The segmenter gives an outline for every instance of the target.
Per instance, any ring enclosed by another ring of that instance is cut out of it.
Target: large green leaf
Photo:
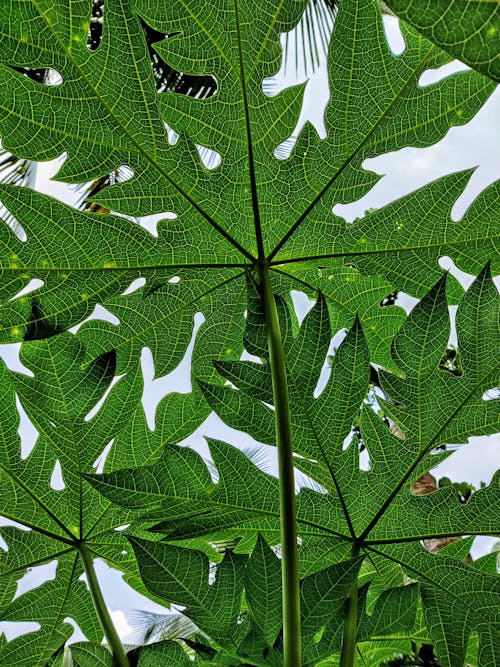
[[[277,71],[281,54],[277,34],[291,30],[306,3],[268,3],[264,17],[257,6],[195,3],[172,2],[167,13],[161,3],[107,0],[103,41],[95,52],[85,47],[88,7],[85,1],[57,3],[8,1],[1,9],[0,25],[5,25],[0,68],[5,113],[0,122],[3,145],[17,155],[47,160],[65,150],[68,156],[57,178],[75,182],[104,175],[124,163],[133,168],[133,178],[102,191],[98,201],[113,210],[130,216],[175,211],[178,218],[161,222],[157,240],[136,225],[116,216],[80,213],[32,191],[1,186],[1,199],[27,233],[24,244],[4,229],[6,249],[0,259],[7,302],[33,277],[45,281],[34,293],[3,305],[2,316],[5,342],[43,335],[44,325],[60,331],[88,315],[93,304],[100,301],[120,319],[119,326],[87,324],[89,354],[95,356],[111,346],[119,347],[119,368],[135,361],[138,348],[145,344],[157,353],[159,374],[179,360],[193,311],[201,307],[209,321],[211,310],[205,295],[221,310],[216,292],[239,274],[236,267],[255,262],[257,254],[290,263],[277,268],[285,290],[323,287],[337,327],[350,326],[357,311],[365,329],[373,360],[391,366],[388,344],[400,325],[402,314],[393,308],[391,318],[378,304],[395,287],[421,295],[436,280],[427,267],[448,252],[460,265],[466,247],[466,270],[477,268],[482,254],[491,252],[491,230],[476,231],[470,224],[447,233],[435,221],[448,213],[455,191],[445,184],[428,187],[420,197],[425,214],[403,226],[414,234],[387,239],[380,227],[394,225],[392,208],[372,222],[379,233],[372,243],[362,226],[348,226],[330,213],[334,203],[362,196],[377,180],[361,166],[364,159],[408,145],[428,146],[442,137],[451,124],[467,122],[492,91],[492,85],[474,72],[463,73],[424,88],[418,87],[419,74],[448,60],[444,53],[410,30],[406,31],[407,50],[397,59],[389,50],[376,4],[370,0],[342,4],[336,21],[329,66],[331,89],[336,91],[326,116],[327,138],[322,141],[306,128],[289,160],[276,160],[273,150],[292,133],[300,108],[302,87],[294,87],[270,99],[262,94],[261,80]],[[160,33],[175,35],[154,45],[161,57],[180,72],[212,74],[217,82],[217,94],[205,100],[169,93],[157,94],[140,23],[135,12]],[[11,69],[15,66],[42,67],[57,69],[63,82],[54,86],[40,84]],[[210,172],[201,165],[193,141],[220,153],[221,165]],[[127,285],[140,275],[149,281],[144,293],[121,295]],[[334,280],[327,291],[318,263],[309,261],[317,256]],[[181,135],[174,147],[167,140],[164,119]],[[393,207],[414,214],[414,195]],[[170,284],[152,295],[149,291],[179,275],[184,288]],[[412,263],[411,271],[391,269],[404,256]],[[483,216],[494,200],[491,191],[476,212]],[[360,276],[345,263],[386,278]],[[171,339],[159,351],[158,340],[168,330]],[[412,261],[415,252],[426,256],[420,265]],[[237,337],[225,347],[236,349]],[[197,274],[195,267],[212,269]]]
[[[272,645],[276,639],[276,637],[282,626],[282,604],[280,580],[281,576],[281,568],[279,560],[259,534],[258,542],[251,556],[245,572],[245,581],[246,599],[256,623],[261,629],[268,644]]]
[[[138,667],[155,667],[160,664],[164,664],[173,667],[189,667],[192,663],[184,649],[177,643],[170,641],[164,641],[140,648],[138,652]]]
[[[7,664],[45,667],[47,660],[72,634],[71,625],[63,622],[66,617],[74,619],[89,639],[101,641],[102,632],[88,589],[79,578],[83,570],[78,554],[80,540],[86,541],[96,557],[100,555],[100,541],[91,536],[121,526],[127,515],[106,502],[88,485],[82,482],[81,474],[94,472],[93,464],[107,444],[124,425],[131,406],[140,401],[141,385],[132,376],[123,378],[110,392],[115,397],[92,416],[88,416],[110,388],[116,367],[114,354],[105,355],[83,368],[84,351],[74,335],[66,334],[24,344],[21,357],[32,376],[9,373],[1,366],[2,408],[0,483],[2,515],[18,523],[21,527],[4,527],[1,532],[9,549],[1,555],[0,576],[2,583],[2,620],[39,622],[41,629],[4,644],[0,650],[0,659]],[[12,584],[32,568],[53,561],[57,562],[56,578],[18,596]],[[15,405],[16,395],[39,434],[32,451],[21,456],[21,444],[17,431],[19,420]],[[134,573],[134,561],[122,554],[126,540],[118,533],[114,533],[113,553],[122,568]]]
[[[437,653],[438,659],[447,665],[458,667],[464,664],[470,634],[475,631],[479,636],[479,665],[495,665],[500,654],[499,632],[500,628],[500,582],[498,577],[485,574],[458,561],[444,556],[434,557],[412,543],[411,545],[399,545],[385,552],[403,564],[407,572],[421,581],[423,606],[426,622]]]
[[[394,360],[404,377],[383,374],[383,386],[392,402],[383,402],[385,412],[395,421],[405,438],[393,434],[371,407],[362,404],[368,387],[369,363],[366,344],[359,323],[355,324],[334,356],[329,381],[317,398],[313,397],[331,337],[326,304],[321,294],[288,349],[292,426],[298,449],[308,459],[297,459],[297,465],[321,483],[324,493],[305,488],[298,495],[299,531],[305,556],[301,571],[320,575],[328,563],[337,563],[349,555],[345,548],[351,543],[407,566],[397,547],[432,537],[447,537],[459,534],[499,534],[495,509],[500,499],[498,474],[489,486],[473,494],[466,504],[461,504],[453,488],[445,487],[430,496],[412,496],[410,484],[448,453],[432,454],[441,443],[464,443],[470,435],[487,434],[498,428],[498,400],[484,400],[484,393],[498,382],[498,360],[494,352],[498,338],[498,295],[486,268],[467,292],[457,312],[458,345],[462,374],[458,376],[439,368],[450,333],[444,280],[440,280],[413,311],[392,344]],[[277,482],[253,466],[244,455],[215,441],[210,448],[220,479],[215,483],[195,472],[198,456],[177,447],[166,451],[163,459],[153,466],[88,477],[94,486],[115,502],[127,507],[144,508],[148,520],[162,520],[157,528],[173,539],[185,539],[234,527],[240,535],[260,529],[278,541]],[[266,365],[235,361],[217,366],[238,387],[242,377],[241,390],[215,386],[206,388],[213,407],[231,424],[254,434],[262,432],[263,407]],[[393,623],[411,630],[414,593],[405,587],[383,594],[369,617],[359,626],[360,640],[393,632]],[[360,470],[357,440],[342,448],[361,409],[361,435],[370,455],[370,471]],[[446,655],[461,654],[462,648],[447,629],[439,636],[434,621],[428,621],[431,636],[444,643]],[[331,628],[324,643],[314,641],[314,660],[334,651],[340,636]],[[448,569],[441,565],[458,587],[467,590],[466,568]],[[442,613],[439,596],[424,598],[427,619]],[[274,559],[255,552],[251,562],[261,560],[262,582]],[[269,595],[260,597],[252,590],[259,585],[252,579],[248,598],[277,607]],[[494,644],[483,638],[485,655],[494,655]],[[409,596],[407,611],[403,612],[403,596]],[[266,426],[271,441],[272,416]],[[410,563],[410,575],[419,579]]]

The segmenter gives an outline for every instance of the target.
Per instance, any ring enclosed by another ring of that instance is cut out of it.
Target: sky
[[[383,176],[376,185],[360,200],[346,204],[337,204],[333,211],[350,222],[370,208],[378,208],[446,174],[465,169],[474,169],[468,184],[453,208],[452,218],[458,220],[482,190],[500,177],[500,86],[469,124],[452,128],[440,142],[429,148],[406,148],[368,160],[362,166]],[[493,473],[500,467],[500,435],[481,438],[472,438],[468,444],[461,447],[434,471],[437,477],[447,476],[456,481],[469,481],[478,487],[481,481],[489,482]],[[161,612],[161,607],[141,596],[123,583],[121,574],[98,561],[96,567],[106,600],[121,637],[126,639],[131,636],[133,611],[138,608]],[[189,367],[192,342],[181,365],[166,377],[154,378],[154,365],[150,351],[144,349],[142,359],[145,387],[143,401],[151,427],[154,423],[154,412],[159,401],[169,391],[190,391]],[[307,81],[303,108],[294,134],[298,134],[305,120],[312,121],[321,136],[325,135],[322,117],[328,94],[324,53],[320,54],[320,64],[313,75],[303,69],[298,78]],[[185,443],[205,454],[207,450],[204,437],[215,437],[242,446],[252,446],[256,444],[250,437],[230,429],[214,413]],[[38,165],[36,188],[72,204],[76,198],[75,192],[50,179],[59,167],[60,161]],[[21,581],[18,594],[55,575],[54,563],[35,568]],[[400,53],[404,46],[396,19],[387,16],[385,22],[388,40],[394,53]],[[289,83],[289,68],[285,62],[279,73],[265,82],[265,92],[274,94]],[[428,72],[423,75],[420,85],[431,85],[432,81],[463,68],[462,64],[457,63],[435,72]],[[13,370],[20,370],[17,346],[0,346],[0,355]],[[37,433],[22,415],[21,435],[24,450],[28,451],[35,441]],[[449,258],[442,258],[440,263],[467,286],[473,278],[457,269]],[[496,540],[492,538],[477,538],[472,555],[477,556],[488,551]],[[31,628],[26,624],[0,623],[9,638]],[[312,304],[304,295],[296,294],[294,299],[300,318]],[[275,470],[272,448],[267,448],[270,457],[269,470]],[[415,303],[410,299],[402,300],[401,305],[409,310]],[[195,331],[203,319],[198,315],[195,321]],[[154,229],[155,220],[149,220],[145,226]],[[289,58],[295,58],[292,50]]]

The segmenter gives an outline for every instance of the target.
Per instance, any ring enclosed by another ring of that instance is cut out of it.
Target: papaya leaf
[[[164,641],[154,643],[150,645],[142,647],[138,650],[138,667],[154,667],[160,664],[170,665],[172,667],[189,667],[192,663],[187,653],[178,643],[171,641]]]
[[[140,398],[140,386],[132,376],[123,378],[115,387],[110,386],[115,376],[116,361],[113,353],[102,356],[83,368],[84,350],[73,334],[66,333],[41,340],[25,342],[20,359],[32,375],[9,373],[2,364],[2,409],[0,485],[2,515],[17,523],[20,527],[2,527],[1,532],[8,548],[1,556],[2,605],[1,618],[7,621],[36,621],[40,626],[40,630],[26,634],[3,645],[0,652],[0,658],[8,664],[44,667],[49,657],[73,634],[71,625],[62,621],[67,617],[74,619],[88,638],[94,641],[102,640],[103,632],[87,587],[79,578],[84,569],[79,556],[79,545],[82,540],[91,548],[95,557],[100,555],[99,537],[92,545],[92,534],[99,535],[121,525],[127,516],[106,502],[88,485],[82,483],[81,473],[92,473],[94,463],[106,445],[124,425],[125,414]],[[16,594],[15,582],[32,568],[49,563],[56,563],[56,577],[20,595]],[[30,453],[22,452],[17,428],[19,419],[15,405],[16,395],[39,435]],[[130,569],[122,553],[126,540],[113,532],[114,537],[113,553],[122,568],[138,576],[132,559]],[[115,395],[117,402],[111,401],[92,416],[87,417],[108,391]],[[111,550],[108,543],[104,556]]]
[[[245,588],[247,601],[256,623],[261,629],[268,644],[272,646],[282,626],[282,602],[280,581],[281,575],[281,568],[279,560],[272,551],[260,534],[256,546],[252,553],[245,571]]]
[[[337,563],[348,555],[337,542],[359,544],[383,557],[383,547],[461,534],[499,534],[495,508],[500,499],[497,473],[489,486],[474,493],[462,504],[453,489],[445,486],[431,495],[414,497],[409,491],[412,481],[448,454],[434,455],[433,451],[444,442],[464,443],[469,435],[486,434],[498,428],[498,400],[484,401],[484,392],[498,381],[498,362],[491,346],[498,336],[498,295],[486,267],[463,298],[457,313],[458,348],[464,372],[460,377],[439,368],[448,341],[449,323],[444,280],[440,280],[412,312],[392,344],[394,360],[405,377],[383,374],[383,386],[393,403],[384,403],[384,411],[394,419],[405,438],[394,435],[370,407],[362,404],[368,387],[368,354],[362,331],[356,322],[333,358],[330,378],[318,398],[313,397],[331,337],[326,303],[321,294],[288,348],[292,422],[297,445],[308,459],[296,459],[298,466],[321,481],[327,494],[303,488],[298,495],[299,530],[306,556],[303,572],[322,571],[327,562]],[[220,478],[215,482],[194,469],[201,464],[198,455],[180,448],[167,449],[162,460],[156,466],[118,471],[88,478],[106,497],[126,507],[144,507],[147,520],[162,519],[158,527],[171,540],[199,536],[238,525],[237,532],[260,530],[278,542],[277,484],[273,478],[258,470],[244,455],[222,443],[212,442],[211,451]],[[251,433],[259,433],[264,367],[256,362],[234,362],[217,365],[237,387],[243,377],[242,391],[221,387],[211,393],[212,405],[227,422]],[[383,592],[370,616],[360,624],[360,638],[382,633],[383,623],[391,633],[392,612],[399,623],[404,616],[397,596],[410,594],[409,587]],[[370,471],[360,470],[356,440],[346,450],[342,447],[361,408],[361,430],[370,458]],[[263,603],[264,598],[253,592],[255,577],[250,577],[249,604]],[[240,399],[236,409],[226,398],[225,393]],[[312,566],[307,553],[315,550],[317,566]],[[334,633],[330,632],[328,650],[335,650]],[[451,631],[442,641],[454,647]],[[440,609],[438,597],[427,617]],[[183,474],[181,461],[190,460],[190,465]],[[405,629],[411,625],[412,601]],[[257,563],[259,550],[252,556],[251,563]],[[465,419],[468,409],[475,418]],[[274,559],[268,552],[269,568]],[[367,579],[376,581],[372,572]],[[442,397],[437,406],[434,397]]]
[[[99,644],[95,644],[88,642],[79,642],[71,645],[71,655],[73,663],[76,667],[113,667],[113,660],[112,655],[109,650]]]
[[[460,259],[460,248],[477,246],[477,255],[491,251],[491,231],[478,235],[470,223],[444,232],[435,219],[448,213],[454,193],[445,183],[424,189],[425,213],[417,222],[422,231],[412,237],[414,220],[390,240],[381,231],[373,244],[359,225],[349,226],[331,214],[332,203],[363,195],[377,179],[360,167],[365,158],[408,145],[428,146],[442,137],[451,123],[466,123],[494,88],[473,71],[422,88],[417,85],[421,72],[447,62],[447,55],[408,28],[406,32],[407,50],[397,59],[389,51],[376,3],[364,0],[339,8],[330,50],[330,85],[337,93],[326,114],[327,138],[322,141],[306,128],[289,160],[275,160],[274,149],[292,132],[303,95],[300,85],[271,98],[262,95],[261,79],[276,72],[281,54],[277,36],[295,26],[306,2],[270,6],[268,28],[256,8],[215,8],[206,16],[204,2],[187,9],[175,1],[166,16],[162,4],[108,0],[102,44],[92,52],[86,46],[87,2],[73,2],[69,15],[62,6],[9,0],[0,13],[0,23],[9,26],[2,46],[1,77],[6,113],[0,125],[4,148],[33,160],[53,158],[66,149],[68,156],[57,178],[75,182],[101,176],[126,163],[133,171],[132,179],[111,186],[99,194],[99,203],[118,213],[135,216],[175,211],[177,219],[160,222],[157,239],[122,217],[78,212],[30,190],[2,186],[1,199],[28,235],[24,244],[4,229],[7,250],[1,260],[7,302],[33,277],[45,281],[31,297],[21,297],[2,306],[5,342],[21,340],[29,330],[35,338],[44,321],[60,331],[88,316],[97,301],[117,315],[119,326],[89,324],[87,350],[97,356],[114,344],[118,349],[118,368],[135,362],[137,350],[145,343],[157,352],[159,374],[178,361],[196,304],[211,312],[203,297],[214,293],[216,311],[221,309],[216,294],[243,267],[255,262],[257,254],[271,258],[287,289],[320,287],[322,271],[302,261],[318,258],[336,275],[331,294],[322,286],[335,319],[334,328],[350,327],[357,311],[364,326],[373,360],[391,366],[388,343],[401,324],[402,312],[387,318],[377,304],[395,287],[421,294],[436,280],[427,267],[445,253]],[[140,22],[135,12],[160,34],[176,36],[154,43],[159,56],[178,71],[210,74],[217,82],[217,95],[200,100],[172,93],[157,93]],[[188,270],[182,290],[170,285],[162,295],[121,294],[134,278],[145,277],[150,287],[168,283],[183,267]],[[63,82],[56,86],[42,85],[11,69],[16,66],[39,68],[42,62],[60,73]],[[412,267],[411,281],[390,269],[391,262],[416,253],[430,253],[420,267]],[[221,166],[209,171],[200,163],[193,141],[220,153]],[[358,276],[343,265],[358,262],[362,270],[390,277]],[[169,145],[164,119],[181,135],[175,146]],[[413,195],[389,209],[415,211]],[[399,229],[400,216],[387,211],[381,218]],[[158,350],[158,340],[167,329],[173,342]],[[223,40],[214,36],[211,27],[216,24],[230,36]],[[477,216],[492,204],[494,192],[482,200]],[[381,242],[389,258],[381,264],[369,258],[380,258]],[[55,224],[59,230],[57,243],[49,243]],[[201,31],[192,31],[193,19]],[[348,66],[353,76],[343,77]],[[236,53],[241,62],[232,66]]]
[[[130,537],[130,541],[134,550],[146,587],[159,596],[171,602],[187,605],[185,613],[200,627],[214,638],[231,643],[232,639],[231,633],[240,609],[240,602],[243,585],[243,577],[245,558],[228,552],[223,560],[218,566],[215,575],[215,582],[209,583],[209,562],[207,557],[199,552],[157,542],[151,542]]]
[[[498,385],[498,295],[489,274],[498,270],[498,186],[491,185],[456,223],[450,213],[470,174],[452,174],[350,224],[333,213],[334,207],[364,197],[380,177],[364,168],[365,160],[409,146],[428,147],[442,139],[453,125],[468,124],[493,92],[495,83],[473,69],[421,86],[422,73],[448,64],[455,53],[494,79],[497,59],[491,48],[498,14],[492,3],[456,2],[441,11],[415,0],[402,7],[405,49],[398,57],[390,50],[377,0],[351,0],[339,4],[328,55],[329,102],[325,114],[325,139],[306,122],[286,160],[276,157],[294,135],[307,84],[292,85],[274,96],[264,94],[265,81],[278,72],[288,37],[298,24],[310,36],[315,32],[307,0],[252,2],[185,0],[105,0],[98,43],[89,43],[91,0],[6,0],[0,4],[1,147],[24,160],[50,160],[66,154],[55,179],[70,185],[97,179],[110,184],[91,198],[99,213],[80,211],[27,187],[0,184],[0,201],[8,211],[0,232],[0,342],[22,343],[21,360],[33,376],[1,370],[0,514],[22,526],[4,530],[7,548],[0,556],[2,619],[37,621],[41,629],[0,645],[1,661],[28,667],[60,664],[72,617],[92,642],[76,660],[104,660],[91,595],[117,665],[131,667],[104,604],[91,562],[98,556],[125,573],[126,580],[151,597],[179,604],[217,645],[204,653],[205,644],[189,638],[197,664],[299,664],[301,619],[304,659],[311,665],[341,650],[350,667],[354,661],[354,638],[409,630],[418,587],[429,632],[444,665],[457,667],[477,634],[480,667],[498,662],[496,580],[487,561],[472,569],[449,554],[430,556],[418,543],[429,538],[498,533],[499,476],[461,504],[451,487],[417,498],[409,491],[417,478],[447,456],[443,448],[498,429],[498,400],[489,396]],[[178,443],[195,432],[213,410],[229,425],[278,450],[280,479],[273,478],[227,442],[209,441],[214,468]],[[145,347],[151,350],[156,378],[169,374],[191,355],[191,373],[183,393],[172,391],[160,403],[152,426],[141,403],[144,386],[139,359]],[[185,76],[211,81],[211,97],[191,96],[158,90],[154,60]],[[29,568],[57,561],[55,578],[17,597],[16,581]],[[441,364],[450,333],[448,306],[457,304],[459,372],[450,374]],[[477,278],[467,293],[452,279],[445,280],[439,261],[445,255]],[[17,405],[21,405],[40,436],[30,453],[21,451]],[[298,289],[317,301],[300,328],[290,299]],[[403,291],[421,300],[407,319],[401,306],[382,307],[387,295]],[[384,419],[366,402],[375,363],[386,400],[379,400]],[[278,625],[278,564],[283,571],[282,592],[295,602],[283,605],[283,633]],[[311,478],[295,498],[293,466]],[[349,331],[327,367],[332,334]],[[159,216],[154,234],[137,224],[138,217]],[[116,184],[109,176],[125,166],[132,176]],[[361,440],[369,458],[369,470],[359,469]],[[102,476],[93,467],[110,447]],[[226,547],[222,562],[216,546],[236,542],[237,553]],[[199,156],[208,150],[218,158],[207,166]],[[480,606],[483,599],[494,624],[488,624]],[[155,35],[154,46],[145,37],[144,26]],[[470,595],[471,605],[452,616]],[[261,360],[241,360],[244,350]],[[90,591],[79,578],[85,569]]]

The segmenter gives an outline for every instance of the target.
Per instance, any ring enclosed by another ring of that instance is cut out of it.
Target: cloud
[[[110,614],[114,625],[119,635],[121,640],[124,641],[133,632],[133,628],[129,624],[122,610],[112,610],[108,608]]]

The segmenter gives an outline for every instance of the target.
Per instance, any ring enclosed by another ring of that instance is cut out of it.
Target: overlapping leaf
[[[231,643],[232,635],[240,609],[245,557],[228,553],[218,567],[214,582],[209,583],[209,562],[207,557],[199,552],[161,543],[130,538],[146,587],[153,593],[171,602],[187,606],[185,613],[201,628],[216,639]]]

